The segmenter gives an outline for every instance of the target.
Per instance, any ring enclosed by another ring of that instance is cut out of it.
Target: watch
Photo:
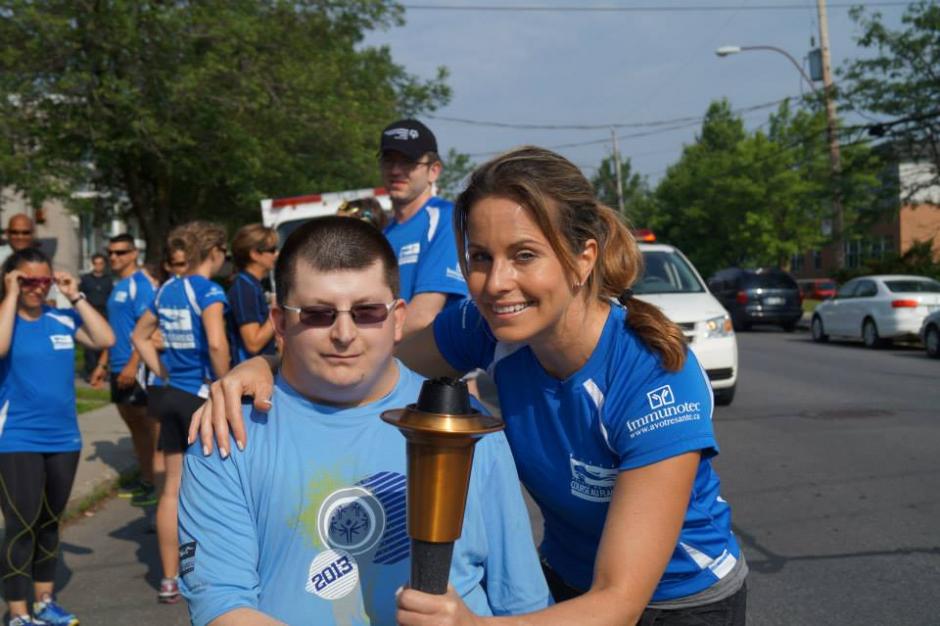
[[[70,304],[74,307],[78,302],[82,300],[86,300],[87,298],[85,293],[80,291],[74,299],[69,300]]]

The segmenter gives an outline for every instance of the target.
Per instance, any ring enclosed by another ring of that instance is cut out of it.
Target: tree
[[[237,224],[257,220],[259,198],[293,195],[315,190],[363,187],[379,183],[374,158],[378,135],[388,120],[433,109],[449,100],[445,69],[433,79],[421,82],[393,61],[387,48],[362,47],[364,32],[401,23],[402,8],[387,0],[235,0],[119,2],[115,0],[8,0],[0,12],[0,181],[26,192],[34,202],[46,197],[68,197],[77,187],[97,191],[139,224],[150,255],[160,252],[165,233],[173,224],[197,217]]]
[[[902,17],[903,28],[893,30],[885,26],[880,13],[867,13],[862,6],[853,9],[851,15],[862,30],[857,42],[861,47],[874,51],[874,55],[848,62],[840,71],[843,108],[887,118],[886,123],[873,126],[874,134],[884,136],[893,142],[900,155],[925,161],[933,165],[933,177],[924,181],[920,187],[940,184],[940,5],[933,1],[921,0],[911,4]]]
[[[465,186],[465,181],[476,166],[468,155],[451,148],[443,159],[444,167],[437,181],[438,195],[448,199],[454,201]]]
[[[655,202],[646,177],[632,171],[632,165],[629,158],[624,158],[621,163],[621,178],[625,217],[636,227],[647,227],[653,217],[655,210]],[[617,192],[616,188],[617,182],[613,156],[603,159],[596,173],[591,181],[598,199],[605,204],[616,209],[618,205]]]
[[[727,101],[712,103],[705,117],[701,134],[692,146],[686,146],[678,163],[670,167],[656,191],[659,207],[655,227],[667,240],[683,249],[706,275],[728,265],[776,266],[788,269],[791,256],[820,246],[827,241],[823,226],[827,216],[832,182],[827,156],[825,117],[822,111],[792,110],[786,102],[767,121],[767,131],[746,132],[741,119],[733,114]],[[877,188],[877,162],[866,145],[849,145],[844,149],[841,179],[848,224],[852,224],[860,208],[873,206],[873,190]]]

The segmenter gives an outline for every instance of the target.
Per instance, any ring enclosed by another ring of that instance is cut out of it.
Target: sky
[[[781,53],[751,50],[721,59],[713,52],[722,45],[769,45],[782,48],[804,64],[813,37],[819,42],[816,0],[459,0],[404,1],[406,25],[368,35],[366,45],[389,45],[394,59],[414,75],[431,79],[440,65],[450,69],[451,103],[422,118],[436,134],[442,155],[452,148],[471,155],[476,163],[515,145],[530,143],[556,149],[592,176],[602,159],[611,153],[610,130],[510,129],[445,121],[442,117],[515,124],[583,125],[638,124],[702,116],[711,101],[726,97],[736,111],[773,102],[808,91],[796,68]],[[617,131],[620,154],[631,159],[633,169],[655,183],[681,155],[683,145],[693,142],[700,126],[696,120],[680,128],[648,127],[622,128]],[[829,32],[833,69],[850,59],[871,54],[854,43],[860,32],[841,1],[829,0]],[[609,7],[728,7],[732,10],[639,12],[485,11],[430,10],[419,7],[450,5],[468,6]],[[881,12],[887,25],[900,28],[903,6],[877,6],[868,10]],[[774,107],[744,112],[745,125],[752,129],[764,123]],[[751,10],[762,5],[799,5],[797,10]],[[875,0],[859,0],[859,4],[872,4]],[[557,147],[589,142],[583,146]]]

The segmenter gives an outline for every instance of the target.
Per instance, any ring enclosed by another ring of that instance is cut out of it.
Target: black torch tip
[[[470,397],[466,383],[462,380],[444,377],[427,380],[423,383],[416,406],[418,410],[429,413],[456,415],[466,415],[473,412],[470,402]]]

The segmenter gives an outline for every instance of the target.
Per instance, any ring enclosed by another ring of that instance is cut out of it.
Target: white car
[[[927,355],[933,358],[940,358],[940,309],[926,317],[923,322],[919,334],[924,345]]]
[[[830,337],[861,339],[867,347],[876,348],[885,345],[895,339],[916,338],[927,315],[940,310],[940,282],[926,277],[911,275],[872,275],[852,279],[839,288],[834,297],[819,304],[813,313],[811,321],[812,339],[822,343]]]
[[[736,388],[738,364],[738,353],[736,339],[729,314],[709,291],[701,277],[689,260],[676,248],[670,245],[641,243],[639,247],[644,256],[645,268],[644,275],[633,287],[635,295],[645,301],[659,307],[669,319],[678,324],[691,348],[708,375],[717,405],[729,405],[733,400]]]

